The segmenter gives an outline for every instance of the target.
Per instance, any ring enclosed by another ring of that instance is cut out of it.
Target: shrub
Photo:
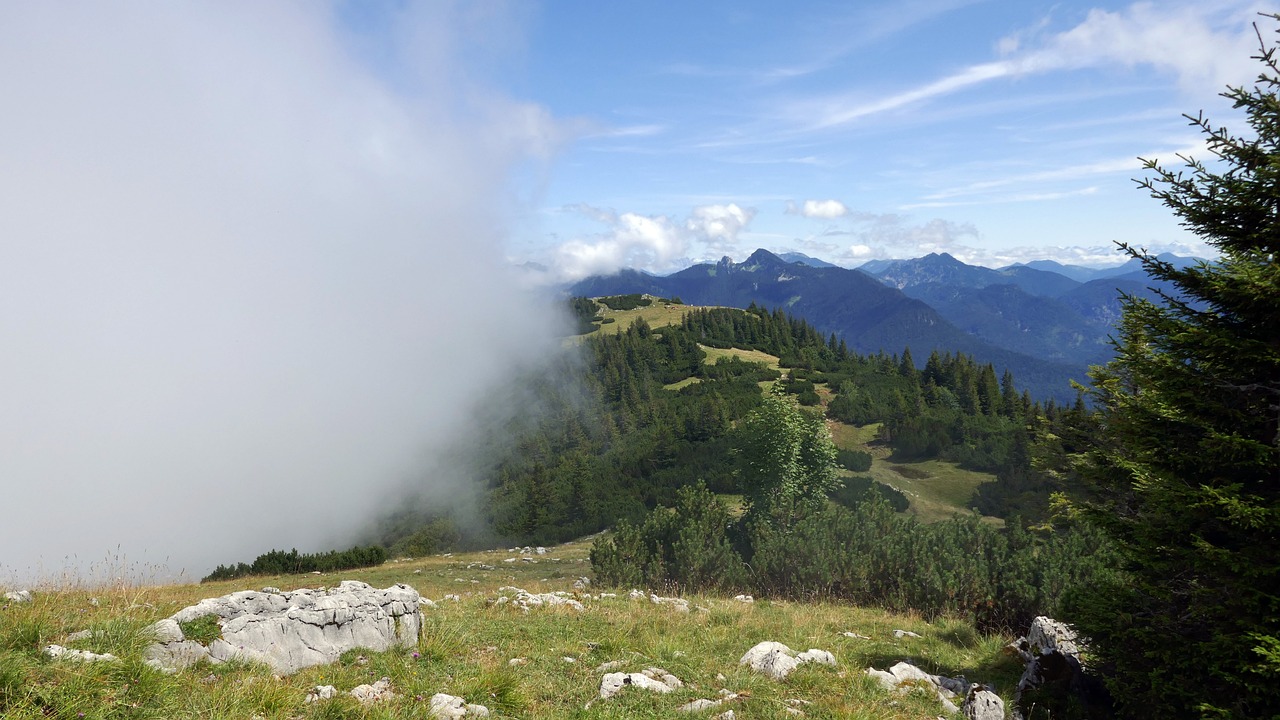
[[[745,583],[745,569],[740,556],[733,549],[728,535],[732,520],[722,501],[701,483],[680,489],[674,509],[655,508],[641,525],[621,524],[612,536],[599,538],[593,545],[590,558],[598,583],[616,587],[673,587],[688,590],[739,588]]]
[[[853,472],[866,472],[870,470],[873,458],[871,454],[865,451],[853,450],[838,450],[837,455],[837,463],[842,467]]]

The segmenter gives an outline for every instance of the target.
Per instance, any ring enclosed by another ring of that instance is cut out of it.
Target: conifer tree
[[[1180,270],[1140,250],[1121,244],[1153,277],[1175,287],[1159,304],[1127,296],[1116,342],[1117,358],[1093,374],[1091,395],[1097,411],[1096,446],[1075,465],[1096,493],[1086,505],[1089,515],[1121,544],[1128,573],[1120,580],[1081,599],[1075,620],[1092,642],[1123,713],[1136,717],[1272,717],[1280,715],[1280,434],[1280,142],[1280,76],[1275,45],[1261,41],[1263,71],[1253,87],[1231,89],[1223,95],[1245,111],[1252,133],[1239,137],[1199,116],[1187,118],[1204,133],[1212,162],[1184,159],[1186,168],[1173,171],[1147,161],[1152,177],[1140,183],[1222,256],[1216,261]]]

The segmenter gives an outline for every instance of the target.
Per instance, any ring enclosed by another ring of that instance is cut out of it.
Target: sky
[[[467,488],[468,471],[449,461],[458,442],[488,436],[475,404],[560,346],[539,285],[632,267],[660,273],[726,255],[742,260],[756,248],[800,252],[841,264],[946,251],[965,261],[995,265],[1036,258],[1117,265],[1113,240],[1195,255],[1208,251],[1134,185],[1139,156],[1167,159],[1203,148],[1180,114],[1203,109],[1225,122],[1232,114],[1215,93],[1257,74],[1251,22],[1264,4],[1234,0],[1144,3],[928,0],[846,3],[701,2],[240,0],[148,4],[84,2],[0,4],[0,469],[0,585],[10,578],[203,575],[217,563],[247,561],[269,548],[330,549],[357,535],[378,510],[404,503],[408,488],[427,489],[442,503]]]
[[[570,279],[632,266],[659,273],[727,255],[741,261],[755,248],[800,252],[848,267],[870,260],[949,252],[963,261],[995,267],[1040,258],[1087,265],[1119,265],[1114,240],[1158,250],[1211,257],[1212,252],[1132,180],[1144,176],[1139,157],[1176,164],[1179,152],[1206,158],[1200,134],[1181,115],[1205,110],[1215,121],[1241,128],[1240,118],[1219,95],[1229,85],[1249,84],[1260,70],[1253,22],[1276,3],[1238,0],[1135,2],[1011,0],[916,0],[787,3],[715,0],[695,3],[548,2],[526,10],[523,62],[501,80],[513,94],[540,104],[572,130],[551,164],[527,175],[523,215],[512,236],[511,257],[549,265],[557,277]]]

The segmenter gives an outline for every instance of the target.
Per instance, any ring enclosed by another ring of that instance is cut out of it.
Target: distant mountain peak
[[[780,257],[762,248],[754,251],[747,259],[744,263],[758,264],[765,263],[786,263]]]

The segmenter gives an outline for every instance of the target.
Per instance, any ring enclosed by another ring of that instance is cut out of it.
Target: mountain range
[[[1111,356],[1109,337],[1120,314],[1120,293],[1154,300],[1158,287],[1135,260],[1115,268],[1097,269],[1040,261],[997,269],[968,265],[943,252],[908,260],[872,261],[857,269],[842,268],[793,252],[782,258],[761,248],[739,264],[726,257],[715,263],[698,264],[664,277],[633,270],[583,279],[568,288],[572,295],[598,296],[637,293],[680,298],[688,304],[746,307],[753,303],[802,317],[824,333],[831,333],[859,352],[901,353],[908,346],[917,362],[922,363],[932,351],[966,353],[1014,373],[1017,383],[1039,397],[1069,400],[1075,396],[1069,380],[1084,381],[1088,365],[1105,362]],[[1166,254],[1160,258],[1181,267],[1196,261]]]

